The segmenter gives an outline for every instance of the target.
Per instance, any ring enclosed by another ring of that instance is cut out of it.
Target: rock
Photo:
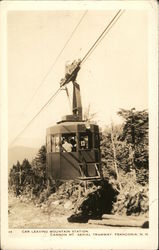
[[[40,204],[36,204],[36,207],[40,207],[41,205]]]
[[[41,207],[41,209],[43,209],[47,208],[46,204],[42,204]]]
[[[55,205],[56,206],[60,204],[60,200],[55,200],[57,201],[52,202],[51,205]]]
[[[115,199],[116,194],[110,184],[106,181],[101,181],[99,187],[99,183],[95,186],[94,184],[85,191],[83,189],[83,194],[80,195],[74,205],[74,210],[72,214],[68,219],[68,222],[76,222],[81,223],[79,222],[85,223],[90,219],[101,218],[102,214],[106,213],[110,213],[112,209],[112,204]]]
[[[68,222],[73,223],[87,223],[88,221],[88,216],[86,215],[84,215],[81,213],[77,214],[74,214],[67,218]]]
[[[72,206],[72,202],[71,201],[67,201],[64,205],[64,208],[67,209],[71,207]]]
[[[142,226],[142,228],[149,228],[149,221],[145,221]]]

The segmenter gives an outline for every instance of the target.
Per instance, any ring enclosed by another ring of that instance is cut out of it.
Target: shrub
[[[132,215],[147,214],[149,209],[148,189],[148,185],[143,186],[137,183],[136,180],[136,176],[135,172],[130,172],[132,173],[127,173],[126,175],[122,177],[122,189],[118,195],[117,197],[117,201],[114,203],[112,212],[115,213],[119,214]]]

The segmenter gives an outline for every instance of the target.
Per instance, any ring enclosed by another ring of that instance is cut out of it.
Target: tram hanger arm
[[[81,60],[79,58],[78,60],[74,60],[71,64],[66,64],[65,71],[65,78],[63,79],[61,79],[60,86],[60,88],[64,86],[70,82],[71,81],[72,81],[73,87],[73,92],[72,109],[72,115],[77,119],[81,121],[82,121],[82,108],[80,92],[80,85],[75,82],[78,72],[80,69],[81,64]]]
[[[78,72],[80,69],[81,60],[75,60],[70,64],[66,65],[66,71],[65,78],[62,78],[60,82],[60,87],[65,86],[63,85],[67,84],[72,81],[73,82],[75,82]]]

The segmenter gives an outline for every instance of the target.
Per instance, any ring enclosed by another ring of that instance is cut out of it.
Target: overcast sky
[[[84,11],[16,11],[9,12],[7,20],[8,24],[8,91],[9,113],[9,144],[46,102],[49,98],[59,87],[60,79],[64,77],[65,63],[75,59],[82,58],[101,33],[118,10],[109,11],[111,10],[95,11],[89,10],[57,62],[32,100],[33,95],[47,73],[75,27],[84,13]],[[146,10],[126,10],[88,59],[82,66],[79,72],[77,80],[81,87],[81,94],[83,107],[84,111],[90,103],[92,113],[97,112],[96,119],[99,125],[103,127],[110,124],[112,119],[116,124],[122,122],[116,114],[119,108],[129,109],[135,107],[137,110],[148,109],[148,14]],[[61,91],[49,106],[40,114],[23,134],[12,146],[21,145],[36,147],[45,142],[45,136],[46,128],[54,125],[60,120],[63,115],[70,114],[70,108],[65,91]],[[71,82],[69,89],[71,92]]]

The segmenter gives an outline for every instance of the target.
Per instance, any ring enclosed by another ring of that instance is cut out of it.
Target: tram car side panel
[[[47,176],[52,179],[60,179],[61,176],[60,171],[59,165],[60,159],[60,154],[58,153],[53,153],[55,154],[49,153],[47,155]]]
[[[60,167],[61,165],[60,173],[63,179],[67,180],[72,179],[74,179],[80,176],[80,171],[78,157],[78,153],[76,152],[64,153],[66,152],[61,152],[61,160],[60,165],[61,163]]]

